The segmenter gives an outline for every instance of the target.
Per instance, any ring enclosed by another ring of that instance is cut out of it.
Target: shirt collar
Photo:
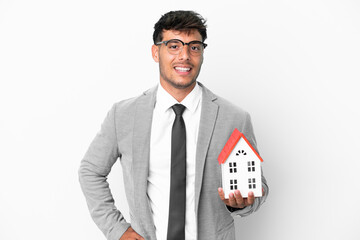
[[[172,96],[159,84],[157,93],[156,102],[157,107],[161,112],[165,112],[175,104],[178,104],[179,102]],[[201,87],[197,82],[194,88],[180,103],[185,106],[191,113],[195,112],[198,106],[202,96],[202,92]]]

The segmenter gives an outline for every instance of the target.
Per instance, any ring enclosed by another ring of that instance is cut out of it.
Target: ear
[[[152,56],[155,62],[159,62],[159,47],[155,45],[152,45],[152,50],[151,48],[152,52]]]

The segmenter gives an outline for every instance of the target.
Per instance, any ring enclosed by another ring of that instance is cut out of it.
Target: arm
[[[115,207],[113,198],[107,181],[107,177],[113,165],[121,155],[118,151],[116,135],[115,117],[116,105],[110,110],[101,127],[101,129],[92,142],[81,163],[79,171],[79,179],[82,190],[85,196],[90,213],[94,221],[100,229],[109,240],[118,240],[130,226],[130,224],[126,222],[120,211]]]
[[[265,202],[269,192],[269,188],[266,180],[263,174],[263,171],[261,171],[262,175],[262,186],[263,196],[255,198],[251,191],[248,196],[241,196],[239,189],[235,191],[235,196],[233,193],[229,194],[229,199],[225,199],[223,190],[220,187],[218,190],[219,196],[226,205],[228,209],[232,214],[233,216],[238,215],[243,216],[241,217],[247,216],[259,209],[261,205]],[[241,132],[245,135],[251,144],[255,149],[258,152],[256,141],[251,121],[250,115],[247,112],[246,116],[245,121],[242,128],[241,127]]]

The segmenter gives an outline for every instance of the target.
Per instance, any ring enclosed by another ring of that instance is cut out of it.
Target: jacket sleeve
[[[119,240],[120,238],[130,225],[124,218],[121,212],[115,207],[114,200],[107,181],[107,177],[110,172],[113,165],[121,155],[118,150],[115,120],[116,105],[114,105],[107,115],[102,125],[100,130],[95,137],[81,162],[79,170],[79,179],[82,190],[85,196],[90,213],[94,221],[104,234],[108,240]]]
[[[263,203],[265,202],[267,197],[269,193],[269,188],[266,179],[263,174],[263,170],[262,172],[262,180],[263,196],[255,199],[253,204],[244,208],[240,209],[239,209],[228,207],[228,209],[231,213],[232,216],[238,216],[245,217],[258,210]],[[257,148],[256,141],[254,133],[250,115],[247,113],[246,119],[244,124],[243,127],[242,131],[256,151],[259,152]]]

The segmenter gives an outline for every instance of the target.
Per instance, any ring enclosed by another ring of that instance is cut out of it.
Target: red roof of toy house
[[[235,128],[229,139],[222,150],[218,157],[218,161],[220,165],[221,164],[225,163],[228,157],[236,145],[240,138],[244,138],[244,139],[254,152],[260,160],[262,162],[264,161],[243,134],[236,128]]]

